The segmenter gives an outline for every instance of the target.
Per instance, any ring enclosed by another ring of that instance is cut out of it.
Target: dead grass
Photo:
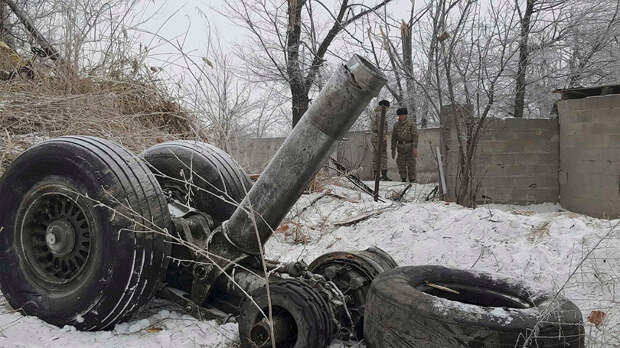
[[[3,167],[29,146],[44,139],[65,135],[93,135],[113,140],[137,152],[157,143],[178,138],[206,140],[206,136],[193,116],[181,108],[156,81],[143,78],[125,78],[121,81],[92,77],[78,77],[74,74],[62,74],[56,71],[47,73],[32,80],[18,78],[10,81],[0,81],[0,174]]]

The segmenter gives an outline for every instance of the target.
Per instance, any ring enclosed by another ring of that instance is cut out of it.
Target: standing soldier
[[[370,116],[371,130],[373,133],[371,140],[373,147],[373,171],[375,171],[376,165],[376,154],[378,150],[379,132],[382,110],[383,108],[388,109],[390,105],[389,101],[385,100],[381,100],[378,105]],[[387,128],[388,128],[386,119],[384,120],[383,129],[383,135],[382,148],[380,156],[381,175],[381,179],[387,181],[391,181],[387,176]],[[377,173],[375,172],[373,177],[376,177]]]
[[[418,137],[417,131],[415,123],[407,119],[407,108],[400,108],[397,110],[398,122],[394,125],[392,133],[391,144],[392,158],[394,158],[396,150],[398,150],[398,156],[396,160],[400,176],[402,181],[406,183],[407,179],[411,182],[415,182],[416,176],[416,162],[417,150],[416,148]]]

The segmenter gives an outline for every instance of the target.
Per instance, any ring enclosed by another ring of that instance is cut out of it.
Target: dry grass
[[[34,143],[52,137],[67,135],[91,135],[110,139],[122,144],[135,152],[139,152],[154,144],[169,140],[183,138],[206,140],[206,135],[201,131],[196,119],[182,108],[155,82],[148,79],[126,78],[120,81],[90,77],[78,77],[72,73],[62,74],[57,70],[31,80],[21,79],[0,82],[0,170],[26,148]]]

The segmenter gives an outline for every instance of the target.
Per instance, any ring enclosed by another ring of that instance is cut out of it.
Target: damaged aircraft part
[[[352,125],[373,97],[375,97],[386,82],[385,76],[362,57],[354,56],[334,73],[318,97],[293,130],[231,217],[215,230],[209,240],[208,251],[216,256],[212,259],[217,264],[201,282],[201,296],[205,299],[210,295],[212,285],[236,264],[259,254],[259,250],[294,204],[328,155],[332,146]]]
[[[345,64],[339,67],[326,84],[317,98],[303,116],[274,156],[239,207],[222,227],[222,233],[236,252],[240,251],[255,255],[259,253],[259,244],[265,243],[300,196],[329,154],[333,144],[347,132],[373,97],[377,95],[386,82],[384,74],[362,57],[356,55]],[[256,239],[255,225],[261,239]]]
[[[569,301],[552,293],[545,293],[530,288],[516,280],[498,277],[492,274],[453,269],[440,266],[410,266],[395,269],[381,274],[373,282],[368,293],[364,324],[365,341],[369,347],[400,347],[404,345],[426,347],[523,347],[584,347],[584,338],[582,316],[579,308]]]
[[[336,329],[332,318],[331,307],[321,293],[322,284],[318,283],[313,285],[309,282],[298,279],[284,279],[270,282],[270,296],[273,316],[275,341],[278,348],[326,347],[335,335]],[[239,319],[239,330],[242,347],[272,347],[270,328],[265,323],[265,319],[269,318],[269,302],[266,287],[262,287],[252,293],[252,300],[248,299],[244,300]]]
[[[28,150],[11,165],[0,182],[0,227],[5,229],[0,235],[0,247],[7,251],[0,258],[7,270],[0,272],[2,290],[11,305],[56,325],[73,325],[80,329],[105,329],[128,317],[151,297],[165,279],[167,287],[160,294],[187,308],[195,316],[228,319],[223,313],[241,314],[239,327],[243,344],[270,345],[272,338],[262,314],[267,307],[264,267],[268,270],[276,333],[273,338],[279,347],[326,347],[334,337],[352,338],[363,313],[362,295],[370,282],[378,273],[396,266],[388,255],[377,249],[323,257],[314,263],[317,274],[311,272],[303,262],[280,264],[262,260],[259,250],[294,204],[327,157],[333,145],[350,127],[386,82],[384,75],[360,56],[354,56],[331,77],[317,98],[276,154],[253,187],[242,169],[225,153],[211,145],[192,141],[176,141],[156,145],[144,152],[142,161],[118,145],[93,137],[66,137],[50,140]],[[249,292],[254,295],[253,301],[246,298]]]
[[[72,325],[81,330],[105,329],[126,318],[150,299],[161,283],[164,262],[169,253],[169,244],[164,243],[163,230],[171,225],[164,195],[152,174],[143,163],[125,149],[111,142],[93,137],[81,137],[73,136],[53,139],[33,146],[18,157],[9,167],[0,181],[0,249],[0,262],[3,266],[0,278],[2,292],[10,305],[28,315],[34,315],[54,325]]]
[[[241,167],[227,154],[218,148],[209,144],[196,141],[180,140],[158,144],[147,149],[142,156],[148,164],[169,200],[173,202],[169,205],[171,214],[175,217],[177,211],[181,212],[181,217],[172,219],[175,226],[174,233],[186,243],[192,244],[206,252],[207,243],[211,235],[211,230],[228,219],[251,187],[251,183]],[[173,243],[171,255],[173,261],[168,268],[166,281],[170,286],[189,292],[199,307],[203,305],[209,292],[205,290],[205,277],[211,272],[213,267],[208,259],[178,243]],[[185,216],[185,212],[192,209],[202,213]]]
[[[372,247],[362,251],[352,252],[333,252],[325,254],[313,261],[309,266],[309,271],[323,276],[328,280],[334,283],[341,292],[346,293],[345,300],[347,309],[347,313],[342,313],[347,316],[338,318],[339,322],[353,321],[354,332],[352,333],[358,338],[363,338],[363,325],[364,311],[368,289],[376,276],[383,272],[397,267],[396,262],[384,251],[376,247]],[[344,339],[350,338],[348,337],[341,337]]]

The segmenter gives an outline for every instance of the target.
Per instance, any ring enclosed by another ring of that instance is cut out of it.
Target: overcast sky
[[[225,44],[230,47],[236,44],[243,44],[248,34],[246,30],[238,27],[220,13],[223,8],[223,0],[183,0],[179,1],[171,0],[164,1],[158,0],[142,0],[142,4],[145,8],[148,14],[157,12],[153,18],[145,24],[144,29],[151,31],[156,31],[160,28],[159,34],[169,39],[177,38],[188,30],[187,40],[185,48],[193,50],[203,50],[206,42],[205,35],[207,22],[203,16],[205,15],[212,28],[218,31]],[[402,13],[406,18],[410,10],[411,0],[393,0],[388,7],[389,11],[397,14]],[[371,5],[379,2],[379,0],[365,0],[364,3]],[[341,0],[330,0],[335,4]]]

